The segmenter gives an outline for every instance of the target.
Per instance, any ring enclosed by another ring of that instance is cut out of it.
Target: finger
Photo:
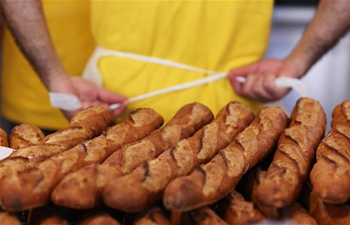
[[[120,103],[120,106],[113,110],[112,111],[113,114],[115,118],[116,118],[122,115],[125,111],[127,107],[128,103],[127,101],[124,101]]]
[[[119,103],[127,100],[127,98],[125,96],[116,94],[108,91],[104,89],[100,88],[98,91],[98,99],[102,102],[109,104]]]

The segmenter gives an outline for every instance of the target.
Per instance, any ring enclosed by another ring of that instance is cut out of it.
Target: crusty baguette
[[[171,212],[171,219],[172,225],[226,225],[230,224],[228,223],[221,218],[208,206],[204,206],[190,211],[184,212]]]
[[[316,196],[325,202],[336,204],[344,203],[350,200],[350,123],[345,123],[343,124],[339,124],[332,128],[322,142],[321,142],[316,151],[316,159],[317,161],[311,171],[310,175],[310,179],[313,186],[313,191]]]
[[[95,209],[96,210],[87,211],[82,213],[76,224],[81,225],[121,225],[121,223],[110,215],[110,214],[106,212],[101,210]]]
[[[22,225],[22,223],[19,217],[16,215],[12,213],[1,211],[0,212],[0,224],[5,225]]]
[[[16,150],[20,148],[36,144],[42,142],[45,136],[41,129],[36,126],[32,124],[28,124],[24,123],[14,127],[11,131],[9,138],[10,142],[10,147]]]
[[[67,175],[53,191],[51,197],[52,201],[59,205],[79,209],[88,209],[100,204],[102,190],[108,181],[121,176],[125,173],[128,173],[138,166],[142,164],[143,161],[155,158],[164,151],[173,146],[180,140],[190,137],[196,131],[208,123],[213,119],[213,115],[209,108],[199,103],[192,103],[181,107],[171,120],[163,127],[153,132],[143,139],[135,143],[129,145],[123,146],[120,150],[116,151],[105,160],[102,165],[97,164],[93,164]]]
[[[99,106],[92,106],[81,111],[74,115],[70,122],[70,126],[66,128],[59,130],[54,133],[47,135],[44,139],[43,143],[62,146],[66,149],[72,148],[80,142],[91,139],[95,137],[100,135],[106,128],[115,124],[115,120],[113,115],[111,111],[105,107]]]
[[[145,109],[139,109],[133,112],[122,122],[109,128],[98,137],[83,142],[70,149],[60,153],[42,162],[30,171],[26,171],[3,178],[0,187],[0,199],[1,207],[9,211],[16,211],[25,210],[45,205],[49,200],[51,192],[56,185],[65,175],[91,163],[103,161],[107,157],[114,151],[124,145],[138,140],[144,137],[163,124],[163,118],[152,109],[143,108]]]
[[[12,153],[4,160],[0,161],[0,180],[6,176],[8,176],[33,168],[37,164],[54,155],[69,149],[70,146],[76,145],[85,140],[93,138],[93,135],[100,134],[111,125],[115,123],[113,115],[109,110],[99,106],[94,107],[90,107],[77,113],[72,119],[73,123],[69,127],[51,134],[45,137],[45,140],[40,141],[36,144],[21,147]],[[24,134],[27,127],[25,124],[21,129],[15,128],[14,132],[29,137],[23,139],[28,139],[34,140],[37,138],[29,138],[30,135]],[[40,131],[39,131],[32,127],[37,135],[41,136]],[[92,123],[93,127],[89,128],[87,126]],[[97,115],[93,114],[97,112]]]
[[[227,147],[222,150],[208,163],[197,167],[190,175],[177,178],[168,184],[164,192],[163,202],[166,208],[171,211],[186,211],[210,204],[215,202],[227,195],[236,185],[247,170],[251,168],[273,151],[279,137],[289,122],[288,116],[279,107],[262,107],[253,122],[239,134],[236,137]]]
[[[315,157],[315,151],[325,132],[326,122],[326,116],[320,103],[310,98],[301,98],[296,103],[291,115],[291,122],[288,128],[286,128],[279,139],[277,148],[272,162],[267,171],[266,178],[258,185],[256,192],[256,200],[259,204],[272,207],[281,208],[291,204],[297,199],[301,191],[302,187],[308,176]]]
[[[112,179],[105,188],[103,194],[104,202],[110,207],[128,212],[135,212],[143,210],[149,207],[154,203],[162,199],[162,194],[167,184],[172,180],[177,177],[185,175],[191,172],[196,164],[208,162],[220,149],[225,147],[232,141],[234,137],[252,122],[254,115],[250,108],[237,102],[231,102],[224,106],[213,121],[198,131],[191,137],[178,142],[173,148],[169,149],[157,158],[153,160],[146,162],[131,173],[117,179]]]
[[[345,225],[350,224],[350,207],[349,203],[337,204],[332,204],[326,203],[324,202],[311,192],[309,205],[310,209],[309,210],[311,215],[315,218],[318,224],[319,225]]]
[[[4,131],[1,127],[0,130],[0,146],[8,147],[10,146],[9,141],[9,137],[5,130]]]
[[[261,224],[266,223],[266,218],[259,209],[257,209],[253,202],[245,200],[241,193],[235,190],[229,192],[231,193],[219,201],[217,208],[215,211],[219,216],[229,224],[237,224],[241,225],[256,224]]]
[[[124,218],[123,221],[123,225],[175,225],[173,224],[172,224],[169,218],[167,218],[164,212],[160,207],[154,206],[146,210],[133,213],[126,213]]]
[[[111,111],[101,106],[93,106],[79,112],[72,118],[70,126],[66,128],[57,131],[53,133],[48,135],[40,142],[36,144],[17,149],[17,150],[10,155],[9,158],[16,157],[26,157],[31,161],[37,163],[41,162],[46,159],[54,155],[64,151],[73,147],[81,142],[91,139],[99,135],[109,127],[114,124],[115,124],[115,120]]]
[[[338,124],[350,124],[350,100],[346,100],[336,106],[333,110],[332,112],[332,116],[331,127],[333,127]]]

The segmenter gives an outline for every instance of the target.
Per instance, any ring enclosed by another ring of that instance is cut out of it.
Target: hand
[[[278,76],[282,76],[298,78],[301,77],[301,73],[299,71],[297,66],[294,66],[292,62],[287,60],[271,59],[266,59],[258,62],[249,66],[231,70],[228,75],[231,83],[234,89],[237,94],[248,98],[264,102],[274,101],[280,99],[286,95],[290,90],[285,88],[280,88],[276,86],[274,81]],[[237,79],[238,76],[245,77],[246,81],[244,82],[239,82]]]
[[[122,114],[125,110],[127,106],[127,98],[124,96],[112,93],[98,86],[92,82],[86,79],[78,77],[64,76],[60,76],[60,79],[57,79],[53,87],[50,88],[50,91],[72,94],[76,95],[81,101],[83,106],[81,110],[91,106],[101,105],[109,109],[109,104],[120,103],[120,107],[113,110],[113,113],[116,118]],[[75,111],[67,111],[61,110],[69,121],[79,110]]]

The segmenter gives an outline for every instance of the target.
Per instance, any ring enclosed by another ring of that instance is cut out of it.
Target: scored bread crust
[[[279,139],[277,148],[272,161],[267,171],[266,178],[258,185],[256,192],[256,201],[262,205],[272,207],[281,208],[291,204],[296,200],[300,193],[303,185],[307,178],[314,161],[315,151],[325,132],[326,122],[326,116],[320,103],[310,98],[302,98],[297,101],[291,115],[291,122],[288,128],[286,128]]]
[[[118,124],[109,128],[99,136],[81,143],[68,150],[59,153],[49,158],[38,164],[31,170],[7,176],[2,180],[0,188],[0,199],[1,207],[9,211],[21,211],[44,205],[48,202],[52,190],[63,177],[68,173],[76,170],[86,165],[96,162],[100,162],[110,155],[116,149],[120,148],[122,145],[134,142],[144,137],[163,124],[163,118],[152,109],[145,108],[136,110],[129,115],[125,120]]]
[[[11,131],[9,138],[10,142],[10,147],[16,150],[20,148],[21,148],[32,145],[42,142],[45,136],[41,129],[36,126],[32,124],[28,124],[24,123],[14,127]]]
[[[10,147],[9,138],[8,133],[7,135],[6,131],[1,128],[0,129],[0,146],[6,147]]]
[[[92,208],[100,203],[102,190],[107,182],[130,172],[145,161],[155,158],[167,149],[171,147],[179,141],[192,135],[196,131],[213,119],[213,115],[209,108],[199,103],[192,103],[186,105],[179,109],[172,119],[163,127],[156,130],[146,137],[139,141],[123,147],[109,156],[101,165],[95,164],[88,166],[66,176],[54,190],[51,197],[52,201],[59,205],[73,208],[84,209]]]
[[[214,120],[198,131],[192,136],[177,143],[173,148],[169,149],[157,158],[149,161],[140,166],[131,173],[111,181],[104,189],[103,194],[104,202],[110,207],[128,212],[135,212],[144,210],[161,199],[163,190],[169,182],[177,177],[185,175],[191,172],[196,164],[207,162],[221,149],[227,146],[237,134],[250,124],[254,118],[253,112],[246,106],[237,102],[231,102],[224,106],[220,111]]]
[[[177,178],[168,184],[164,192],[163,203],[166,208],[171,211],[186,211],[210,204],[215,202],[227,195],[236,185],[246,171],[255,165],[273,151],[279,137],[289,122],[288,116],[278,107],[262,107],[253,122],[239,134],[236,137],[227,147],[223,149],[208,163],[197,167],[190,175]]]
[[[50,157],[66,150],[73,146],[78,144],[83,141],[93,138],[95,134],[100,134],[111,125],[115,123],[113,115],[108,109],[100,106],[93,106],[78,112],[73,118],[74,124],[62,130],[59,130],[47,136],[42,140],[35,144],[29,145],[25,145],[17,149],[5,159],[0,161],[0,180],[4,177],[34,168],[39,163]],[[84,120],[87,122],[91,120],[96,125],[92,128],[87,127],[86,125],[82,125]],[[87,133],[78,138],[76,137],[79,133]],[[16,129],[15,128],[14,133],[23,133]],[[40,133],[36,128],[30,127],[33,129]],[[62,141],[54,141],[59,139]],[[25,129],[28,126],[24,126]],[[93,132],[89,130],[94,130]]]
[[[333,109],[332,128],[322,142],[321,142],[316,151],[316,162],[310,173],[310,178],[313,188],[314,195],[321,199],[323,201],[328,203],[337,204],[345,203],[350,200],[350,101],[344,101]]]

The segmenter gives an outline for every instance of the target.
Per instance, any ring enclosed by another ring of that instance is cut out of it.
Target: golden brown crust
[[[12,213],[1,211],[0,212],[0,224],[7,225],[7,224],[10,225],[22,225],[22,223],[20,219],[19,220],[18,216]]]
[[[228,225],[228,223],[221,218],[208,206],[204,206],[190,211],[184,212],[172,212],[171,219],[173,225],[224,225]]]
[[[242,195],[234,189],[232,192],[223,199],[221,201],[216,211],[218,215],[222,218],[229,224],[238,224],[242,225],[249,224],[263,224],[266,220],[265,216],[255,207],[254,203],[250,201],[246,201]]]
[[[148,109],[137,110],[129,115],[129,118],[111,128],[97,137],[79,144],[72,148],[47,159],[39,164],[35,169],[18,174],[14,174],[10,176],[6,176],[2,181],[2,185],[0,185],[0,196],[2,208],[11,211],[16,211],[30,209],[36,207],[45,205],[48,201],[52,190],[63,177],[67,174],[94,162],[100,162],[110,155],[114,151],[124,145],[138,140],[144,137],[148,134],[163,124],[163,118],[153,110]],[[140,115],[139,114],[145,115],[145,118]]]
[[[77,113],[72,119],[69,127],[59,130],[45,137],[43,143],[54,145],[58,145],[62,146],[66,149],[72,148],[80,142],[91,139],[101,134],[106,128],[115,124],[115,120],[113,115],[111,111],[101,106],[92,106]]]
[[[266,178],[258,185],[256,192],[256,201],[260,204],[266,206],[280,208],[289,205],[295,201],[299,195],[302,187],[309,174],[315,155],[315,151],[324,134],[326,125],[326,116],[319,102],[309,98],[300,98],[297,102],[293,110],[289,127],[285,129],[280,138],[278,144],[273,160],[267,171]]]
[[[321,142],[316,151],[316,155],[317,161],[311,171],[310,175],[310,179],[313,186],[313,193],[325,202],[339,204],[347,202],[350,198],[350,147],[350,124],[339,125],[339,124],[332,128],[323,141]]]
[[[147,210],[134,213],[126,213],[126,214],[123,220],[123,225],[146,225],[144,224],[151,225],[170,225],[172,224],[168,218],[165,215],[164,211],[160,208],[156,206],[154,206]]]
[[[24,123],[16,126],[12,129],[9,137],[10,143],[10,147],[14,149],[18,149],[24,147],[36,144],[42,142],[45,136],[41,129],[36,126],[32,124],[28,124]]]
[[[9,141],[9,137],[5,130],[4,131],[1,127],[0,130],[0,146],[6,147],[10,147]]]
[[[128,212],[134,212],[144,210],[157,201],[161,200],[162,193],[166,185],[172,180],[179,176],[185,175],[192,171],[196,164],[207,162],[221,149],[227,146],[239,132],[249,125],[254,118],[253,112],[247,107],[237,102],[230,102],[221,110],[213,121],[198,131],[191,137],[178,142],[173,148],[169,149],[156,159],[146,162],[131,173],[112,181],[105,187],[103,195],[104,195],[105,203],[111,207]]]
[[[288,124],[290,120],[285,113],[278,107],[263,107],[259,112],[257,116],[251,124],[240,133],[236,137],[232,143],[218,153],[209,163],[197,167],[190,175],[178,178],[169,183],[166,188],[164,193],[163,202],[166,208],[171,211],[186,211],[213,203],[227,195],[235,186],[248,169],[250,169],[271,152],[275,146],[280,135]]]
[[[340,104],[336,106],[333,110],[332,115],[331,127],[333,128],[335,125],[340,124],[350,124],[350,100],[345,100]]]
[[[349,203],[339,204],[330,204],[326,203],[321,200],[315,195],[311,192],[310,199],[310,210],[309,208],[310,213],[316,220],[318,224],[319,225],[330,225],[328,224],[337,225],[341,225],[350,224],[350,207]]]
[[[123,146],[120,150],[116,151],[105,160],[102,165],[94,165],[89,168],[95,173],[84,173],[80,171],[72,173],[65,177],[59,185],[55,189],[52,194],[52,200],[57,204],[64,206],[81,209],[91,208],[100,202],[101,196],[101,191],[109,180],[105,178],[116,178],[130,172],[144,161],[155,158],[164,151],[171,147],[179,141],[192,135],[198,129],[211,121],[213,117],[212,113],[208,108],[201,104],[197,103],[193,103],[183,106],[166,125],[161,128],[156,130],[146,137],[139,141],[128,145]],[[87,192],[92,195],[86,195]],[[80,197],[79,201],[75,200]],[[84,181],[89,179],[89,182]]]
[[[121,223],[114,218],[109,214],[107,212],[101,211],[97,210],[89,211],[85,212],[81,217],[82,217],[78,222],[79,225],[121,225]]]

